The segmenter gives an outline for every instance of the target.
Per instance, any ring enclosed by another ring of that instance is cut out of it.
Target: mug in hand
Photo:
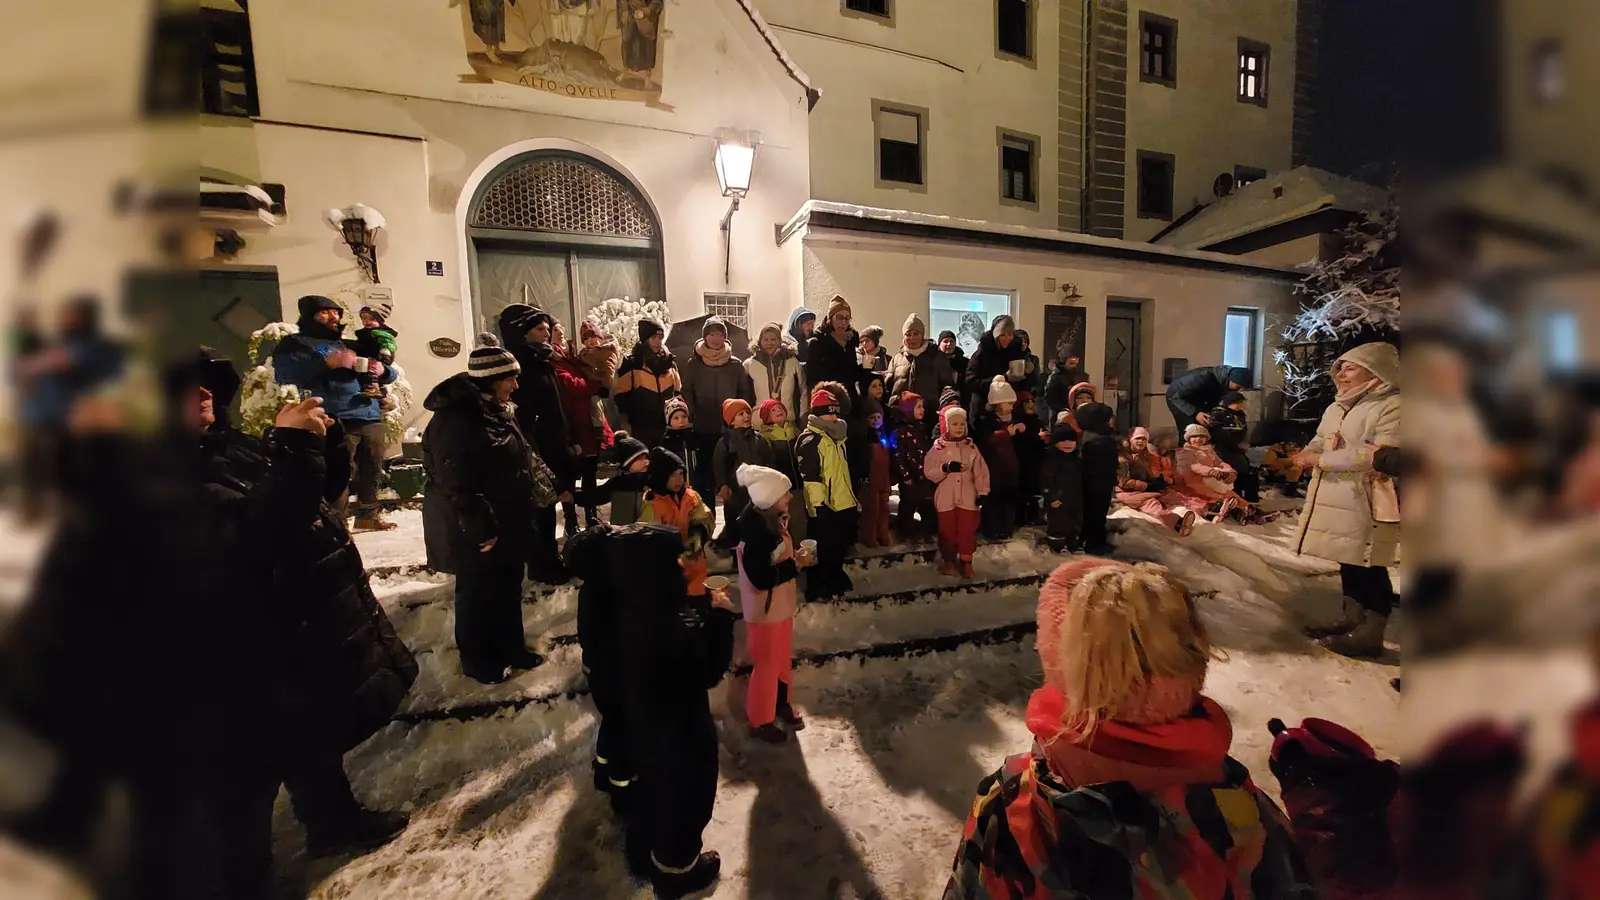
[[[1009,372],[1012,377],[1020,377],[1025,375],[1026,360],[1012,360],[1009,364]]]

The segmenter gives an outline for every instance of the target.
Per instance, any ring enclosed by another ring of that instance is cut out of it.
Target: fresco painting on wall
[[[474,74],[462,76],[463,82],[489,83],[501,82],[579,98],[656,102],[661,95],[662,40],[665,0],[450,0],[451,7],[461,6],[468,61]]]

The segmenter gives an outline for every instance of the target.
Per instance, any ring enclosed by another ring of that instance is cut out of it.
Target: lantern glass
[[[755,148],[746,144],[723,142],[717,145],[715,156],[716,171],[723,196],[744,196],[750,188]]]

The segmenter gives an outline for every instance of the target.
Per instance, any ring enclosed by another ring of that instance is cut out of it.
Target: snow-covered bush
[[[645,318],[650,318],[668,328],[672,322],[670,310],[664,301],[651,301],[641,298],[634,300],[626,297],[606,300],[592,308],[585,319],[614,339],[621,354],[626,355],[638,339],[638,323]]]
[[[302,399],[302,393],[296,386],[277,383],[270,355],[263,360],[262,350],[299,331],[293,323],[274,322],[253,333],[247,347],[252,367],[241,384],[241,429],[258,437],[273,423],[279,410],[285,405]],[[402,367],[394,365],[396,380],[388,385],[381,406],[388,446],[399,446],[405,431],[404,418],[415,402],[414,393]]]

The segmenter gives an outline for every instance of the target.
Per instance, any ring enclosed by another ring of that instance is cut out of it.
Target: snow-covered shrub
[[[263,360],[262,349],[298,332],[297,326],[291,323],[274,322],[253,333],[247,347],[253,368],[246,374],[241,387],[241,427],[245,432],[259,437],[275,420],[278,411],[286,404],[301,401],[303,394],[296,386],[277,383],[270,355]],[[398,446],[404,434],[404,418],[415,402],[414,391],[400,366],[394,365],[396,380],[387,386],[384,398],[380,406],[386,430],[386,442],[391,446]]]
[[[645,318],[650,318],[668,328],[672,322],[670,310],[664,301],[651,301],[641,298],[635,300],[625,297],[606,300],[592,308],[585,319],[615,340],[621,354],[626,355],[638,339],[638,323]]]

